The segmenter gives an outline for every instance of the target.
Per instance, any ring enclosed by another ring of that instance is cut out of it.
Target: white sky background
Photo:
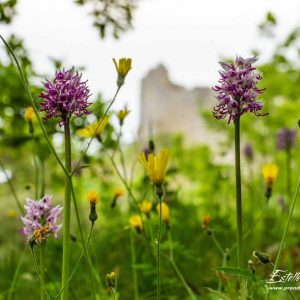
[[[10,26],[2,26],[1,30],[5,36],[12,32],[23,38],[38,72],[52,74],[53,70],[49,57],[62,59],[66,67],[75,66],[86,66],[83,78],[89,80],[89,85],[93,94],[102,93],[106,99],[110,99],[115,90],[116,75],[111,57],[133,57],[133,68],[128,77],[114,108],[121,108],[126,102],[132,111],[127,120],[127,138],[134,137],[139,121],[139,107],[140,81],[147,72],[158,64],[163,63],[169,70],[171,79],[177,83],[190,88],[201,85],[212,85],[217,81],[219,67],[217,62],[223,57],[233,57],[237,54],[248,56],[253,48],[258,49],[264,49],[263,56],[267,57],[272,47],[271,42],[260,37],[256,26],[262,22],[267,11],[272,11],[280,23],[277,31],[281,37],[291,29],[300,24],[300,0],[250,0],[246,1],[238,0],[142,0],[134,14],[134,29],[121,36],[120,41],[109,37],[103,41],[98,38],[98,33],[92,26],[92,18],[88,14],[88,10],[74,4],[72,0],[19,0],[18,8],[18,15]]]

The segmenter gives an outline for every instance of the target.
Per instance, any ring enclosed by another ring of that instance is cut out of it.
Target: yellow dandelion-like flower
[[[117,62],[115,58],[113,58],[113,62],[115,66],[116,70],[118,74],[118,78],[117,83],[118,87],[121,87],[124,83],[125,78],[132,67],[132,59],[130,58],[122,58]]]
[[[76,134],[82,137],[89,138],[96,136],[100,136],[103,131],[108,123],[109,119],[109,117],[104,117],[103,119],[89,125],[84,128],[76,130]]]
[[[269,187],[273,185],[278,175],[278,170],[279,172],[278,166],[275,164],[264,164],[262,167],[262,172],[264,179],[266,183]]]
[[[31,107],[27,107],[25,110],[24,117],[27,122],[32,122],[34,117],[34,109]]]
[[[167,204],[164,201],[161,205],[162,215],[162,220],[165,222],[169,222],[170,218],[169,212],[169,208]],[[160,204],[158,204],[156,208],[157,208],[158,213],[160,214]]]
[[[146,200],[142,200],[144,201],[140,204],[140,208],[141,212],[146,213],[144,214],[149,214],[152,208],[152,203]]]
[[[96,204],[100,201],[100,197],[98,193],[94,190],[90,191],[89,191],[87,195],[87,200],[92,204]]]
[[[121,127],[124,123],[124,120],[126,117],[130,112],[125,106],[125,109],[121,110],[119,110],[116,114],[116,115],[119,120],[120,125]]]
[[[130,226],[134,228],[139,232],[141,232],[143,229],[143,223],[141,218],[140,215],[133,215],[129,220],[129,222]]]
[[[141,162],[153,183],[154,184],[159,187],[162,186],[165,176],[170,156],[170,151],[165,149],[162,149],[158,155],[151,153],[146,157],[145,153],[144,152],[139,155],[139,161]]]
[[[114,192],[114,196],[120,197],[124,195],[125,193],[124,189],[120,187],[116,187],[118,188],[115,188]]]

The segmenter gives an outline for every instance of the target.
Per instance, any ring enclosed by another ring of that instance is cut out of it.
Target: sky
[[[75,5],[72,0],[20,0],[17,9],[18,13],[12,24],[0,28],[4,36],[14,33],[23,38],[38,72],[45,74],[53,74],[53,66],[49,58],[62,59],[66,68],[73,66],[82,66],[86,68],[83,75],[83,79],[88,79],[91,90],[94,95],[101,92],[106,99],[110,99],[115,91],[116,74],[111,58],[131,57],[133,61],[133,69],[129,74],[114,107],[115,109],[122,108],[126,103],[132,112],[126,124],[127,139],[130,140],[135,137],[139,121],[140,81],[147,73],[151,69],[162,63],[168,68],[171,79],[176,83],[191,88],[198,86],[212,85],[218,80],[218,61],[224,57],[234,57],[238,54],[244,56],[250,56],[252,48],[263,50],[261,60],[266,59],[271,52],[272,42],[268,41],[260,36],[257,27],[264,19],[266,12],[272,11],[278,19],[278,38],[282,37],[294,27],[300,24],[300,0],[253,0],[249,1],[235,0],[211,0],[207,1],[195,0],[140,0],[137,9],[134,14],[133,30],[126,32],[118,41],[111,38],[100,40],[97,32],[92,26],[92,19],[88,14],[88,10]]]

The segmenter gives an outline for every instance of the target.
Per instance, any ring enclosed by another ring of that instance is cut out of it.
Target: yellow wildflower
[[[169,222],[170,217],[169,213],[169,209],[168,205],[164,202],[162,202],[161,206],[162,216],[162,220],[165,222]],[[160,214],[160,204],[158,204],[156,208],[157,208],[158,213]]]
[[[275,164],[264,164],[262,167],[262,173],[265,181],[268,187],[271,187],[274,183],[278,175],[278,170],[279,172],[278,166]]]
[[[94,190],[90,191],[89,191],[87,195],[87,200],[92,204],[96,204],[100,201],[100,197],[98,193]]]
[[[115,188],[114,192],[114,196],[111,203],[111,208],[114,208],[116,206],[118,198],[124,195],[125,193],[125,191],[120,187],[116,187],[118,188]]]
[[[151,180],[156,186],[161,187],[163,183],[170,156],[170,154],[169,150],[164,149],[163,148],[158,155],[151,153],[146,157],[145,153],[144,152],[140,154],[139,159],[149,176]]]
[[[34,109],[31,107],[27,107],[25,110],[24,117],[27,122],[32,122],[34,117]]]
[[[105,128],[109,120],[109,117],[103,117],[105,118],[101,119],[97,122],[95,122],[85,127],[86,128],[78,129],[76,132],[76,134],[82,137],[89,138],[96,136],[99,137]]]
[[[113,62],[115,66],[116,70],[118,74],[117,84],[119,88],[124,84],[125,77],[126,77],[131,68],[132,59],[130,58],[122,58],[117,62],[115,58],[113,58]]]
[[[120,188],[122,187],[117,187],[116,189],[115,187],[114,194],[115,197],[120,197],[124,195],[125,193],[124,189]]]
[[[131,112],[127,109],[127,107],[124,108],[126,109],[120,110],[116,113],[117,117],[119,119],[119,123],[121,127],[122,126],[124,122],[125,117]]]
[[[144,201],[140,204],[140,208],[141,212],[145,213],[146,215],[149,214],[152,208],[152,203],[146,200],[142,200]]]
[[[129,220],[130,226],[136,229],[139,234],[143,229],[143,223],[141,218],[140,215],[133,215]]]

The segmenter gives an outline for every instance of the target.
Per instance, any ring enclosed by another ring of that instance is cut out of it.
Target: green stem
[[[217,239],[214,234],[213,232],[212,234],[212,239],[215,245],[219,251],[223,258],[225,252]]]
[[[95,130],[95,132],[96,132],[101,124],[101,123],[107,115],[111,107],[115,101],[119,92],[121,87],[118,87],[115,94],[113,98],[106,109],[104,113],[100,119],[98,125]],[[82,153],[79,160],[78,161],[71,175],[73,175],[77,170],[81,164],[82,161],[91,144],[95,137],[94,135],[89,141],[85,149]]]
[[[46,289],[45,284],[42,277],[37,264],[36,258],[34,252],[33,247],[30,247],[30,249],[32,256],[34,264],[35,270],[39,278],[40,282],[45,294],[47,299],[51,299],[51,298],[48,293]]]
[[[158,196],[159,204],[159,225],[157,243],[157,300],[161,299],[160,298],[160,242],[161,238],[162,220],[162,196]]]
[[[291,150],[292,149],[288,148],[286,150],[286,191],[287,197],[290,197],[291,191]]]
[[[37,106],[30,91],[28,83],[25,76],[24,75],[20,65],[16,56],[13,51],[8,44],[1,34],[0,33],[0,38],[8,50],[12,57],[16,65],[20,75],[24,87],[29,97],[29,99],[33,108],[39,124],[42,130],[44,136],[49,147],[51,151],[58,163],[61,167],[66,175],[68,174],[67,170],[66,169],[55,150],[52,144],[48,135],[45,127],[39,114]]]
[[[40,270],[42,281],[45,282],[45,253],[46,241],[43,241],[40,245]],[[41,300],[45,300],[46,299],[46,295],[44,291],[42,284],[41,287]]]
[[[63,250],[62,273],[62,289],[66,284],[69,277],[69,271],[70,249],[70,221],[71,199],[71,190],[70,185],[69,176],[66,176],[65,191],[64,212],[63,235]],[[72,172],[71,171],[71,139],[70,132],[69,119],[66,119],[64,124],[65,146],[65,167],[68,173]],[[61,300],[68,300],[68,286],[61,295]]]
[[[116,300],[114,289],[115,288],[110,287],[111,292],[113,296],[113,299]]]
[[[77,262],[68,279],[65,285],[59,292],[54,299],[56,300],[62,293],[69,284],[73,278],[73,277],[75,274],[85,253],[85,250],[83,250]],[[86,248],[88,247],[91,237],[93,230],[94,225],[92,223],[90,230],[86,244]]]
[[[45,194],[46,185],[45,178],[45,164],[44,160],[41,160],[41,187],[40,198],[42,198]]]
[[[290,210],[288,218],[281,241],[279,249],[275,262],[273,270],[276,270],[277,267],[280,259],[281,253],[283,249],[290,223],[298,197],[300,186],[300,175],[298,181],[298,182],[295,194],[293,199],[292,206]]]
[[[13,186],[10,178],[5,169],[3,164],[0,161],[0,167],[5,176],[7,182],[12,194],[19,209],[22,214],[23,214],[24,210],[19,199],[15,190]]]
[[[239,268],[243,266],[243,241],[242,214],[242,203],[241,184],[241,180],[240,159],[240,118],[239,118],[234,121],[235,130],[235,162],[236,184],[236,205],[237,227],[237,265]]]
[[[32,148],[33,160],[35,172],[35,199],[37,200],[39,196],[39,172],[38,159],[36,153],[37,155],[37,150],[36,150],[38,146],[35,140],[35,137],[33,131],[31,134],[32,139],[32,143],[33,149]]]
[[[137,300],[139,299],[138,285],[137,274],[135,266],[136,262],[136,255],[134,241],[133,230],[130,230],[130,237],[131,255],[132,275],[134,292],[134,299]]]
[[[173,246],[171,231],[169,228],[168,232],[169,250],[169,259],[171,263],[171,264],[175,271],[182,283],[185,288],[190,296],[191,299],[195,300],[197,299],[193,292],[187,283],[184,277],[177,266],[177,265],[174,259]]]
[[[90,273],[92,283],[93,293],[93,299],[95,299],[95,285],[94,278],[96,278],[98,287],[101,295],[103,286],[97,272],[94,268],[89,254],[85,243],[79,213],[76,197],[72,180],[71,176],[69,176],[69,182],[70,184],[73,201],[75,211],[76,221],[78,226],[80,237],[82,247],[84,251],[85,259],[87,263]]]
[[[16,268],[14,274],[9,290],[8,299],[6,300],[11,300],[12,298],[13,292],[15,288],[17,281],[21,268],[21,267],[23,260],[24,254],[26,249],[27,248],[23,249],[23,250],[21,254]]]

